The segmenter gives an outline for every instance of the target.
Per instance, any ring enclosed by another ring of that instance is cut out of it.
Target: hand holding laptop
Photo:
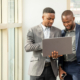
[[[51,56],[49,55],[50,58],[55,58],[56,59],[61,56],[64,56],[62,55],[58,55],[58,53],[59,52],[55,51],[51,53],[53,54]]]

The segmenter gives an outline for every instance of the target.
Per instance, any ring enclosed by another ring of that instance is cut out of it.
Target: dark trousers
[[[67,74],[67,76],[63,79],[66,80],[80,80],[80,73],[71,73]]]
[[[56,78],[52,70],[51,66],[47,66],[49,67],[44,67],[44,69],[41,75],[42,76],[30,76],[30,80],[56,80]]]
[[[63,79],[66,80],[73,80],[71,75],[67,73],[67,76]]]

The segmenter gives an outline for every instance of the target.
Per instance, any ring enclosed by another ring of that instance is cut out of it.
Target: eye
[[[68,21],[67,23],[69,23]]]
[[[62,23],[65,24],[65,22]]]
[[[46,18],[49,20],[51,20],[51,18]]]
[[[53,19],[52,19],[53,21],[55,20]]]

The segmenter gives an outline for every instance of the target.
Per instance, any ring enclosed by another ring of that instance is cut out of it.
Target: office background
[[[51,7],[55,10],[56,14],[55,13],[56,17],[53,25],[61,29],[64,29],[64,27],[61,20],[61,14],[64,10],[69,9],[71,9],[73,11],[75,18],[76,16],[75,22],[80,23],[80,0],[0,0],[0,80],[29,80],[29,76],[27,72],[28,72],[29,64],[32,53],[33,52],[25,52],[24,47],[26,43],[26,36],[27,32],[29,29],[30,28],[41,23],[42,21],[42,12],[45,7]],[[60,78],[56,79],[59,80],[59,79]]]

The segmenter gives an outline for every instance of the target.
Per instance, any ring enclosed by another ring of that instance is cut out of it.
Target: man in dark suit
[[[55,11],[51,8],[47,7],[49,8],[45,8],[43,11],[42,19],[43,19],[42,23],[34,27],[33,27],[28,31],[27,36],[27,43],[25,47],[26,52],[33,51],[33,54],[30,61],[29,71],[28,72],[30,76],[30,80],[56,80],[57,75],[58,75],[57,60],[47,57],[43,57],[42,54],[42,48],[43,50],[42,44],[42,40],[45,39],[57,37],[60,37],[61,35],[61,30],[53,26],[52,25],[54,21],[55,17]],[[57,55],[55,56],[54,54],[53,58],[57,58],[59,56]]]
[[[62,16],[62,20],[64,27],[65,25],[65,30],[62,31],[62,36],[65,37],[70,37],[68,36],[72,37],[72,54],[67,54],[59,58],[59,76],[61,80],[62,78],[62,76],[61,76],[63,73],[68,75],[63,79],[66,80],[80,80],[80,25],[79,25],[74,22],[75,18],[72,12],[73,11],[67,10],[63,12],[61,18]]]

